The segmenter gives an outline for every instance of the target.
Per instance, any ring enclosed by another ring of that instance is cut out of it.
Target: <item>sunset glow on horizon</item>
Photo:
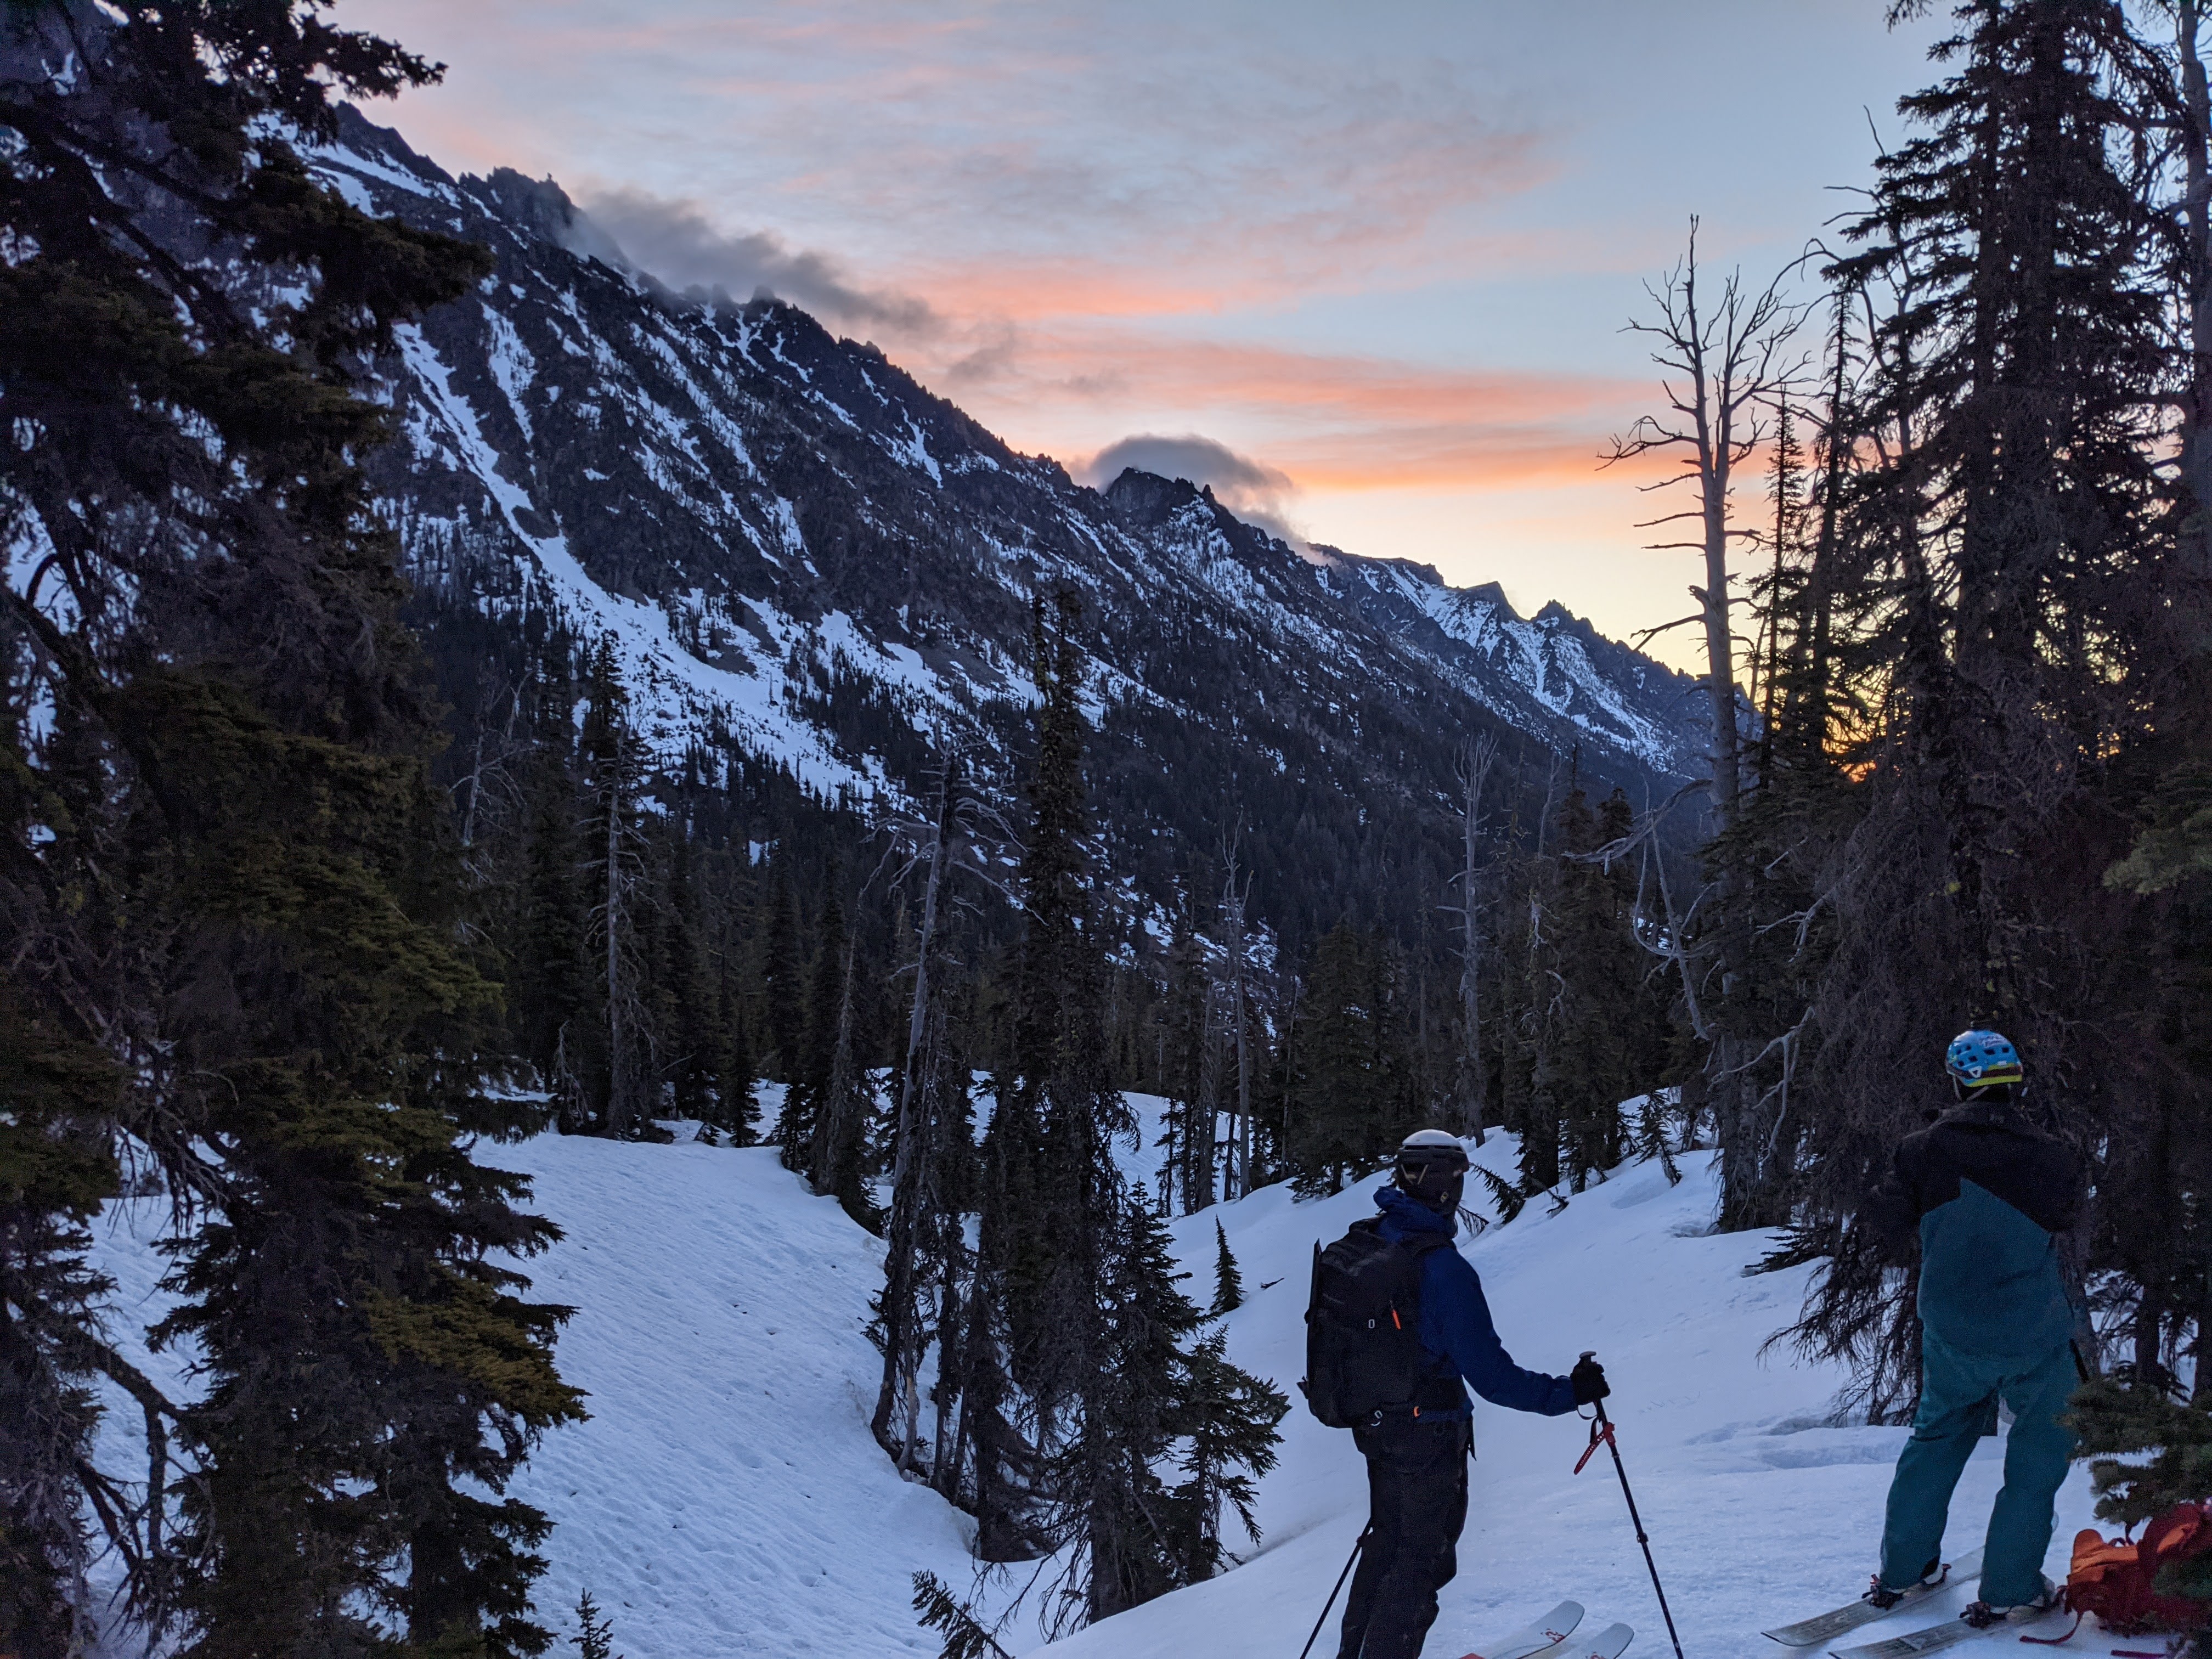
[[[379,31],[448,66],[446,83],[366,112],[450,170],[553,176],[637,264],[676,285],[775,292],[893,359],[1024,452],[1051,454],[1084,477],[1096,457],[1139,436],[1220,468],[1223,496],[1317,542],[1433,564],[1455,584],[1498,580],[1524,612],[1555,599],[1625,639],[1687,611],[1692,557],[1644,551],[1655,471],[1601,469],[1605,444],[1656,400],[1655,370],[1623,326],[1702,215],[1705,263],[1761,283],[1798,254],[1867,175],[1871,120],[1891,135],[1896,96],[1927,78],[1925,26],[1888,33],[1875,0],[1717,0],[1660,8],[1615,0],[1383,5],[1091,3],[719,3],[717,0],[341,0],[336,21]],[[1674,634],[1650,648],[1689,667],[1694,641]]]

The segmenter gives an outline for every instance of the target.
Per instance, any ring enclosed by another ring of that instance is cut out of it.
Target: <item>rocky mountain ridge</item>
[[[338,145],[315,153],[319,174],[357,205],[487,244],[498,264],[476,293],[407,331],[386,376],[400,436],[374,464],[419,588],[438,603],[502,618],[551,611],[583,636],[612,638],[645,734],[660,759],[752,757],[823,798],[914,797],[935,757],[953,748],[1005,777],[1032,690],[1024,666],[1033,595],[1066,586],[1079,592],[1094,678],[1095,785],[1117,870],[1155,896],[1172,884],[1177,849],[1213,844],[1231,819],[1371,842],[1448,832],[1455,750],[1486,729],[1535,774],[1571,750],[1586,784],[1666,793],[1696,770],[1700,744],[1695,685],[1553,607],[1524,620],[1495,586],[1454,590],[1426,566],[1290,545],[1228,513],[1205,489],[1132,471],[1092,491],[1048,459],[1022,455],[866,345],[835,338],[808,315],[776,300],[673,295],[627,264],[550,181],[450,176],[351,111]]]

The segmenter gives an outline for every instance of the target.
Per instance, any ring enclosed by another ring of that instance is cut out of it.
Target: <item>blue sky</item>
[[[507,166],[558,179],[641,263],[672,280],[774,289],[867,339],[1024,450],[1054,454],[1074,470],[1132,435],[1207,440],[1181,453],[1258,510],[1349,550],[1427,560],[1456,582],[1500,580],[1524,610],[1556,598],[1620,636],[1683,612],[1687,556],[1643,552],[1638,477],[1597,470],[1599,450],[1656,394],[1643,350],[1620,330],[1700,215],[1705,263],[1765,281],[1847,204],[1903,92],[1929,80],[1930,22],[1886,29],[1880,0],[1468,0],[1322,5],[1303,0],[906,4],[881,0],[342,0],[340,20],[386,33],[450,66],[446,83],[372,113],[454,170]],[[1679,635],[1657,648],[1685,661],[1692,642]]]

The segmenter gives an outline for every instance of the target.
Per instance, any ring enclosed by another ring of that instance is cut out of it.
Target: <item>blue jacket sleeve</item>
[[[1576,1409],[1570,1380],[1518,1367],[1500,1342],[1477,1273],[1455,1249],[1446,1248],[1430,1251],[1425,1260],[1421,1322],[1424,1344],[1448,1356],[1462,1376],[1483,1399],[1504,1407],[1547,1415],[1562,1415]]]

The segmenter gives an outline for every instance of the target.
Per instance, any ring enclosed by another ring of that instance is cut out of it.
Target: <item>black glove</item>
[[[1607,1397],[1611,1391],[1602,1367],[1593,1357],[1584,1356],[1571,1370],[1569,1379],[1572,1389],[1576,1406],[1586,1405]]]

